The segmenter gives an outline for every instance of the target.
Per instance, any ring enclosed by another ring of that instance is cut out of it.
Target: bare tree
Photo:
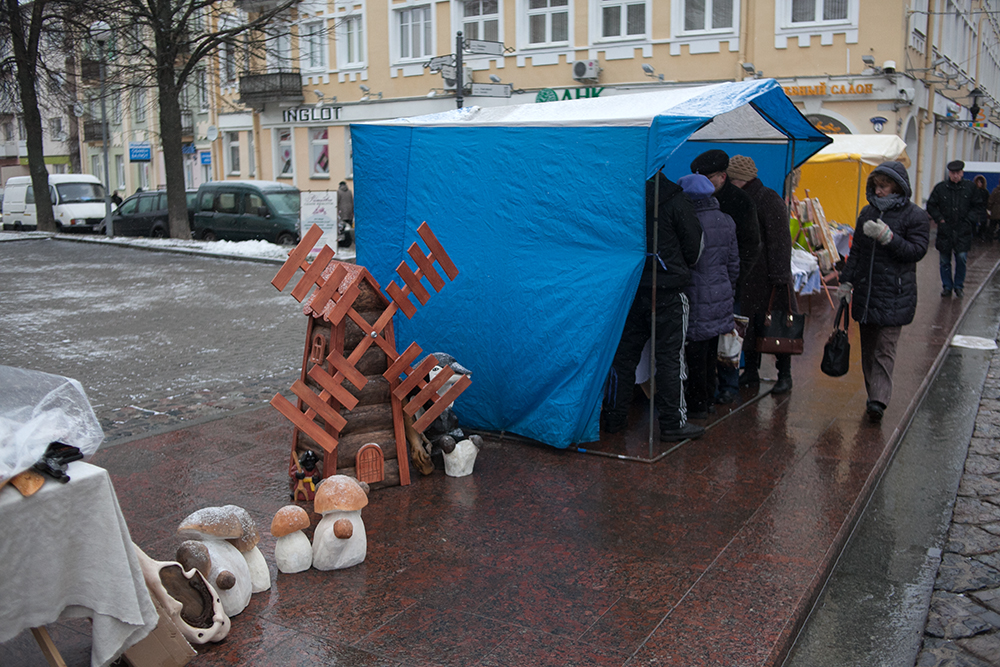
[[[107,21],[121,38],[119,58],[133,78],[134,85],[153,85],[158,93],[160,137],[163,152],[171,238],[184,238],[189,236],[183,167],[182,136],[182,100],[186,86],[193,81],[199,67],[216,54],[220,46],[230,47],[250,36],[263,34],[275,18],[285,14],[299,0],[276,0],[254,14],[247,14],[232,7],[225,13],[218,0],[123,0],[98,7],[92,17]],[[224,14],[231,18],[227,21],[221,20]],[[3,0],[10,3],[18,0]]]

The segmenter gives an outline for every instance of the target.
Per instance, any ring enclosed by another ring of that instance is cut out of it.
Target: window
[[[349,66],[354,65],[358,65],[364,62],[362,16],[351,16],[343,19],[342,24],[344,48],[343,64]]]
[[[825,21],[840,21],[848,19],[848,0],[791,0],[791,23],[805,23]]]
[[[91,157],[91,173],[99,178],[101,182],[105,182],[102,166],[101,154],[93,154]]]
[[[115,157],[116,177],[118,189],[124,189],[126,177],[124,156],[118,153]]]
[[[552,43],[559,43],[568,41],[568,0],[528,0],[528,42],[532,45],[542,45]]]
[[[432,43],[432,33],[431,12],[429,6],[420,6],[398,11],[399,43],[399,54],[401,59],[414,59],[425,58],[431,55]]]
[[[254,140],[254,134],[252,131],[247,133],[248,139],[248,172],[251,177],[256,176],[256,166]]]
[[[146,91],[142,87],[135,90],[133,96],[133,100],[135,119],[138,122],[144,122],[146,119]]]
[[[138,213],[148,213],[155,210],[155,205],[157,201],[157,195],[150,195],[148,196],[142,196],[139,198]]]
[[[150,167],[148,162],[138,163],[139,185],[144,191],[150,188],[150,182],[149,171]]]
[[[277,149],[277,163],[275,171],[279,178],[291,178],[294,174],[293,145],[292,130],[289,128],[276,129],[278,151]]]
[[[474,39],[490,41],[499,41],[499,27],[498,0],[465,0],[463,4],[463,36],[469,39]]]
[[[121,91],[116,91],[112,97],[112,119],[114,124],[120,125],[123,120],[122,97]]]
[[[196,83],[198,104],[200,109],[204,110],[208,110],[208,98],[207,75],[206,71],[203,68],[197,71]]]
[[[320,69],[325,67],[326,63],[325,36],[324,24],[321,20],[303,24],[302,31],[301,60],[303,69]]]
[[[5,122],[3,125],[3,135],[5,141],[9,142],[14,140],[14,127],[13,123],[9,122]]]
[[[725,29],[731,29],[733,25],[733,0],[684,0],[684,31],[705,31]]]
[[[273,71],[290,71],[292,68],[292,60],[290,25],[284,21],[277,21],[272,29],[273,33],[267,44],[267,60],[269,68]]]
[[[345,133],[345,152],[344,150],[346,164],[345,165],[345,178],[354,179],[353,168],[353,149],[351,132],[349,124],[344,127]]]
[[[312,176],[320,176],[329,177],[328,129],[324,128],[318,129],[310,129],[310,159],[312,167]]]
[[[225,137],[227,164],[227,172],[232,175],[240,175],[240,143],[239,132],[227,132]]]
[[[66,138],[63,137],[62,122],[63,118],[59,117],[49,118],[49,129],[50,139],[57,141],[62,141]]]
[[[634,2],[630,3],[613,0],[602,0],[601,5],[602,37],[609,38],[639,36],[645,36],[646,30],[646,2]]]

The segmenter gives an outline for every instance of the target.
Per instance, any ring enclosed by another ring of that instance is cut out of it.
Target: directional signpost
[[[470,39],[465,41],[464,46],[465,51],[471,54],[478,55],[487,55],[502,56],[505,51],[505,45],[501,42]]]
[[[485,84],[473,83],[471,87],[470,96],[493,97],[503,97],[507,98],[511,97],[512,91],[512,84]]]

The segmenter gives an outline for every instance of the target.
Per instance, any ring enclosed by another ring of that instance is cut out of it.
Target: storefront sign
[[[784,86],[783,89],[787,96],[815,96],[836,95],[870,95],[874,93],[873,83],[847,84],[849,83],[827,85],[825,82],[816,85],[808,86]]]
[[[151,162],[151,145],[147,142],[129,142],[129,162]]]
[[[283,122],[288,123],[328,122],[340,119],[341,107],[324,106],[319,108],[305,106],[296,108],[284,110],[283,115]]]
[[[563,100],[590,98],[597,98],[606,88],[584,87],[586,88],[564,89],[560,97],[559,91],[550,88],[542,89],[536,96],[536,103]]]
[[[809,114],[805,117],[815,128],[826,134],[852,134],[851,130],[841,122],[829,116],[821,114]]]

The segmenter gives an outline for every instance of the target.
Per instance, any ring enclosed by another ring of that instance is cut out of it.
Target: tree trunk
[[[192,236],[188,218],[183,165],[181,114],[179,98],[180,88],[174,78],[173,56],[162,56],[163,61],[170,61],[171,65],[166,65],[162,61],[157,70],[158,98],[160,118],[161,147],[163,152],[168,209],[170,237],[188,239]]]
[[[36,204],[36,224],[39,231],[57,232],[53,212],[52,203],[49,196],[48,174],[44,158],[42,118],[38,108],[38,98],[35,86],[40,32],[46,4],[44,0],[36,0],[29,8],[21,6],[19,0],[5,0],[4,4],[9,17],[19,92],[25,128],[29,167]],[[25,27],[22,11],[31,11],[31,23]]]

